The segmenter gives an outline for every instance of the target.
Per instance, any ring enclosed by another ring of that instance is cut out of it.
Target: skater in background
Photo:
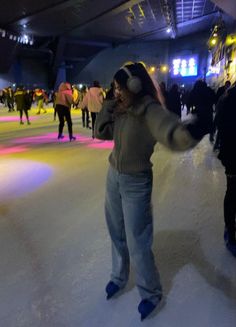
[[[14,110],[14,92],[11,86],[10,86],[5,90],[7,90],[6,93],[6,100],[8,108],[8,112],[13,112]]]
[[[58,92],[56,98],[56,111],[58,115],[59,119],[58,135],[58,139],[63,139],[64,137],[63,133],[64,123],[66,119],[68,129],[70,142],[76,140],[76,137],[73,136],[72,124],[71,113],[71,105],[73,101],[72,89],[70,84],[68,83],[61,83],[59,87]]]
[[[30,125],[30,122],[28,112],[31,106],[30,101],[26,92],[23,87],[24,86],[19,86],[14,94],[17,111],[19,111],[20,119],[20,123],[21,125],[24,124],[23,119],[23,111],[25,115],[25,116],[27,120],[27,124]]]
[[[57,113],[56,108],[56,101],[57,93],[55,90],[52,95],[52,100],[54,111],[53,115],[54,119],[55,122],[56,120]]]
[[[216,98],[215,93],[211,88],[207,86],[206,82],[202,80],[197,80],[194,85],[193,89],[190,93],[189,100],[189,105],[195,109],[192,112],[197,114],[203,118],[201,119],[205,121],[205,122],[208,127],[209,139],[212,144],[214,140],[214,136],[213,113],[213,107],[216,102]]]
[[[45,114],[47,112],[45,108],[44,110],[44,103],[46,100],[46,95],[44,91],[45,90],[40,89],[36,89],[35,91],[34,98],[34,102],[35,100],[37,104],[37,108],[38,110],[36,114],[38,115],[41,113],[41,109],[42,111],[43,109]]]
[[[104,97],[103,93],[103,89],[101,88],[99,83],[98,81],[94,81],[92,87],[90,87],[83,99],[82,104],[82,109],[87,107],[90,113],[92,122],[92,138],[94,138],[95,137],[94,130],[96,118],[98,113],[101,109]]]
[[[89,112],[87,107],[85,101],[83,105],[83,102],[84,98],[86,95],[87,91],[87,87],[85,85],[81,88],[80,93],[80,103],[82,114],[82,126],[88,128],[92,129],[91,128],[89,124],[90,123]]]

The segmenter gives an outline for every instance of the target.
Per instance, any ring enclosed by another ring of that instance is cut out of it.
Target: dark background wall
[[[158,66],[168,62],[168,42],[151,42],[145,43],[137,42],[133,43],[120,45],[114,48],[109,48],[101,52],[85,67],[79,72],[74,71],[73,81],[79,81],[83,83],[90,84],[94,80],[100,80],[101,85],[108,86],[112,80],[114,74],[125,62],[132,61],[142,61],[148,66]],[[161,80],[166,79],[166,76],[157,73],[155,77],[156,79]]]
[[[198,77],[203,78],[206,72],[208,52],[207,45],[207,40],[210,33],[200,33],[200,34],[169,41],[155,42],[139,42],[123,44],[115,47],[111,47],[104,50],[94,57],[84,61],[72,63],[62,62],[59,68],[54,84],[56,88],[60,82],[65,79],[73,84],[84,83],[90,85],[93,80],[99,80],[102,86],[108,87],[116,70],[128,61],[143,61],[148,67],[153,66],[157,68],[164,64],[170,65],[171,59],[176,56],[190,55],[195,54],[199,56],[199,62]],[[1,53],[0,76],[0,88],[4,87],[12,83],[23,84],[28,87],[38,87],[49,88],[50,82],[52,59],[52,55],[49,53],[37,52],[29,49],[24,51],[17,51],[16,43],[11,41],[5,43],[1,43],[2,52]],[[157,81],[165,81],[169,87],[174,83],[183,84],[192,86],[197,77],[171,78],[170,74],[164,74],[158,69],[153,76]],[[4,42],[1,38],[0,42]]]
[[[13,63],[7,73],[3,74],[0,73],[0,88],[2,88],[14,84],[19,85],[21,84],[28,88],[37,87],[48,88],[48,67],[43,62],[33,59],[28,59],[23,58],[19,59],[15,59]]]
[[[0,41],[0,88],[2,88],[11,84],[14,83],[15,78],[14,77],[14,68],[12,63],[13,63],[17,49],[18,46],[16,42],[12,41],[7,38],[2,38],[1,36]]]
[[[19,64],[21,72],[21,78],[22,84],[26,87],[31,87],[29,86],[38,87],[43,87],[48,86],[48,65],[42,61],[38,60],[36,63],[34,59],[20,59]]]
[[[9,70],[12,64],[12,62],[16,53],[18,46],[17,42],[10,40],[7,38],[2,38],[1,36],[0,41],[0,74],[6,74]]]

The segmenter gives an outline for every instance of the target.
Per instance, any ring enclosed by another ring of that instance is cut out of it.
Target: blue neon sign
[[[180,77],[197,76],[198,72],[198,60],[197,56],[187,56],[189,57],[176,58],[172,60],[172,70],[171,68],[172,76],[175,77]]]

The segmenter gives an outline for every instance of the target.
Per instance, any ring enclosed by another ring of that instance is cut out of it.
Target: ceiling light
[[[210,44],[213,46],[215,46],[217,42],[217,40],[218,39],[215,38],[211,39]]]
[[[151,66],[150,69],[150,73],[154,73],[156,69],[154,66]]]
[[[171,32],[171,28],[167,28],[166,31],[168,34]]]
[[[29,42],[29,38],[26,34],[24,35],[23,36],[23,43],[28,44]]]
[[[166,65],[162,65],[161,67],[161,71],[164,73],[166,73],[168,70],[168,66]]]

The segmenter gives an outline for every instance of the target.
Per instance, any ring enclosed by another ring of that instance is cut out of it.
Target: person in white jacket
[[[87,107],[90,113],[91,113],[92,127],[92,138],[94,138],[94,130],[96,118],[98,113],[101,110],[104,98],[103,94],[103,90],[100,86],[99,82],[98,81],[94,81],[92,87],[90,87],[82,102],[82,109],[86,107]]]

